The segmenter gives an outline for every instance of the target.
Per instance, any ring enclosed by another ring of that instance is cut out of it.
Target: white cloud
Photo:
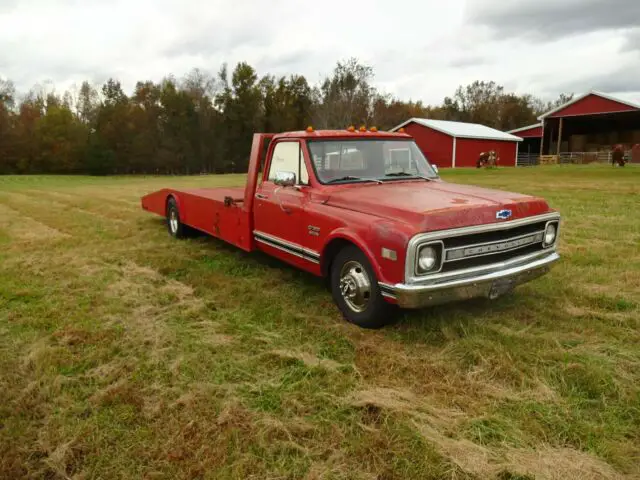
[[[585,0],[578,23],[554,24],[552,35],[545,18],[557,18],[560,2],[524,0],[510,3],[499,0],[406,0],[398,5],[380,0],[353,2],[327,0],[320,2],[234,0],[189,0],[54,0],[3,1],[0,10],[0,76],[11,78],[22,91],[49,78],[60,90],[86,79],[101,83],[111,76],[120,79],[129,92],[137,80],[159,80],[170,73],[180,77],[195,66],[215,73],[225,61],[231,68],[237,61],[247,61],[258,69],[259,75],[301,73],[314,83],[333,68],[336,61],[354,56],[374,67],[378,87],[399,97],[433,104],[454,93],[457,86],[479,80],[493,80],[521,93],[531,93],[552,97],[561,91],[584,90],[592,83],[632,92],[635,75],[624,81],[610,81],[620,69],[637,64],[639,52],[628,48],[634,38],[626,29],[629,16],[612,13],[606,21],[595,18],[611,0]],[[636,9],[637,0],[613,0],[614,5],[625,3]],[[527,11],[534,19],[528,22]]]

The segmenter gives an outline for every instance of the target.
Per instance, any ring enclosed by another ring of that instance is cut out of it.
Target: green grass
[[[568,167],[442,172],[446,180],[541,195],[562,213],[561,262],[551,273],[494,302],[478,300],[405,314],[398,324],[377,332],[361,330],[343,322],[322,282],[261,254],[245,254],[210,237],[177,242],[169,238],[162,220],[141,211],[139,196],[164,186],[242,185],[244,176],[91,178],[46,176],[0,177],[0,478],[217,478],[294,479],[491,478],[495,479],[640,477],[640,168]]]

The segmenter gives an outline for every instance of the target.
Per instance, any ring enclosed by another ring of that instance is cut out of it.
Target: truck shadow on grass
[[[548,313],[559,300],[542,293],[532,297],[517,290],[495,300],[483,299],[473,299],[416,310],[399,310],[396,320],[382,330],[384,334],[407,343],[425,343],[433,345],[442,345],[482,328],[486,322],[515,322],[522,326],[535,321],[536,315],[543,313],[534,305],[545,304],[543,310]],[[267,254],[258,251],[247,253],[223,241],[196,231],[188,241],[205,248],[206,253],[199,253],[195,260],[208,270],[213,270],[222,275],[245,279],[255,279],[257,283],[276,284],[283,287],[283,301],[300,306],[299,314],[317,316],[319,312],[339,322],[344,322],[337,308],[333,304],[329,287],[325,279],[316,277]],[[173,276],[171,272],[165,271],[166,275]]]

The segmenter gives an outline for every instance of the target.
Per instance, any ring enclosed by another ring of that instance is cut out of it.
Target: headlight
[[[546,229],[544,237],[544,245],[547,246],[551,245],[555,242],[557,233],[557,229],[555,224],[549,224]]]
[[[436,269],[438,266],[438,252],[435,247],[431,246],[426,246],[420,249],[418,259],[418,269],[419,273],[427,273],[432,270]]]

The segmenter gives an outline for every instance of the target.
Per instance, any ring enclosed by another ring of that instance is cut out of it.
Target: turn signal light
[[[371,132],[376,132],[378,131],[377,127],[373,126],[370,129]]]
[[[359,131],[362,132],[366,132],[366,128],[364,125],[360,127]]]
[[[314,130],[312,126],[308,126],[306,130],[306,131],[310,133],[314,131]]]
[[[350,126],[346,129],[350,132],[355,132],[355,128],[354,126]]]
[[[397,131],[399,131],[399,133],[405,133],[405,129],[403,128],[401,128]]]

